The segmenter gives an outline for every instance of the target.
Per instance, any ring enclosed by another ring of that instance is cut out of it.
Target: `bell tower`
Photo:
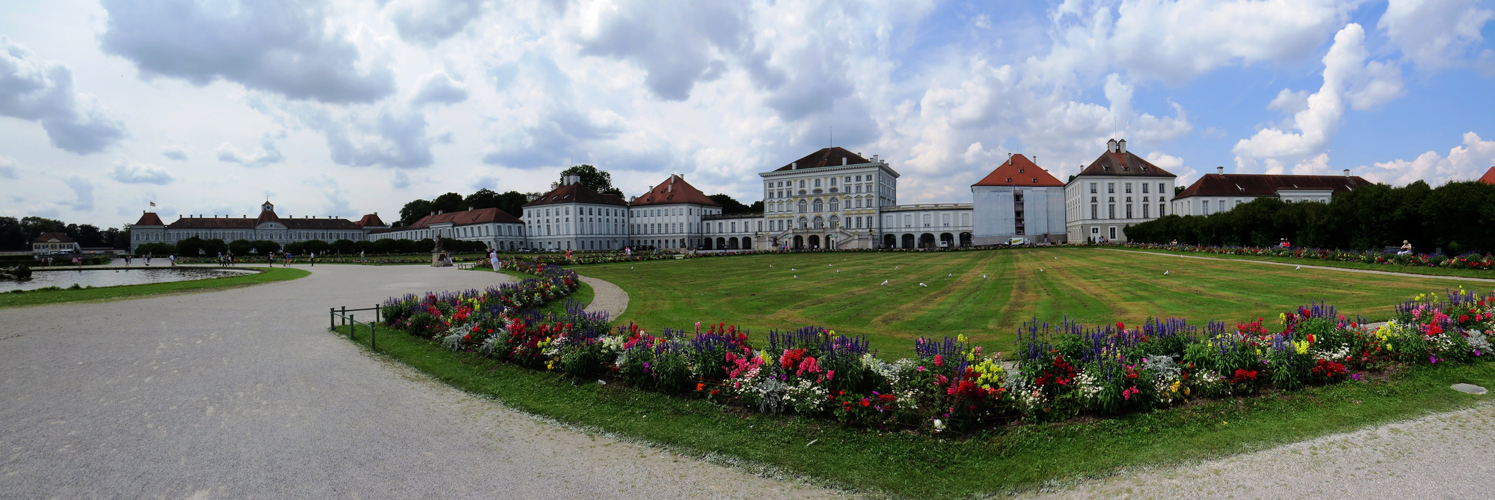
[[[272,203],[267,200],[267,201],[262,204],[262,212],[273,212],[274,206]]]

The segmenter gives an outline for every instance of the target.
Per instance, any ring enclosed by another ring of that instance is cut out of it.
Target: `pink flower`
[[[934,359],[934,362],[935,366],[943,366],[943,359],[942,355],[937,354]]]

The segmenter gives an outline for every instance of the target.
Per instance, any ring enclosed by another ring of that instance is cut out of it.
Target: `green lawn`
[[[278,267],[247,275],[174,282],[79,289],[47,290],[0,294],[0,307],[9,307],[54,304],[58,303],[136,298],[147,296],[212,290],[239,287],[278,281],[294,280],[309,275],[307,270]]]
[[[1323,300],[1349,315],[1360,314],[1377,321],[1389,317],[1394,305],[1418,293],[1472,285],[1468,282],[1430,277],[1377,275],[1182,258],[1172,255],[1087,248],[1055,248],[927,253],[821,253],[779,254],[579,266],[578,272],[613,282],[630,294],[629,310],[617,320],[636,322],[652,331],[720,321],[748,328],[760,340],[770,331],[818,324],[848,335],[866,335],[884,355],[907,356],[916,337],[966,334],[991,351],[1011,351],[1018,326],[1025,320],[1060,322],[1066,316],[1087,324],[1138,323],[1148,317],[1181,317],[1199,325],[1215,319],[1232,324],[1260,316],[1270,318],[1313,300]]]

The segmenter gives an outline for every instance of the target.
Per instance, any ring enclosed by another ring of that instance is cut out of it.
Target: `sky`
[[[1129,149],[1189,183],[1219,166],[1231,173],[1354,174],[1391,185],[1475,179],[1495,163],[1495,0],[1391,1],[1271,0],[1067,0],[1050,2],[901,0],[514,0],[250,1],[220,0],[7,0],[0,5],[0,216],[42,216],[112,228],[132,223],[151,205],[167,220],[186,214],[244,216],[268,198],[281,216],[357,217],[374,211],[390,222],[406,202],[452,191],[545,191],[565,166],[587,163],[608,171],[627,196],[639,195],[676,172],[706,193],[725,192],[748,204],[761,198],[761,173],[832,144],[884,159],[899,173],[900,203],[970,202],[969,187],[1013,153],[1022,153],[1064,180],[1103,153],[1107,139],[1125,138]]]

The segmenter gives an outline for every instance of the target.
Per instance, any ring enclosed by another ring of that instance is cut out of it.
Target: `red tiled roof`
[[[407,226],[395,227],[384,230],[371,231],[371,234],[377,234],[396,231],[427,228],[432,225],[450,223],[456,226],[490,223],[524,224],[520,220],[497,208],[488,208],[475,210],[428,215]]]
[[[721,206],[699,190],[688,183],[681,177],[677,175],[671,175],[668,179],[657,186],[647,193],[631,201],[630,206],[639,206],[688,203],[716,207]]]
[[[1208,174],[1203,176],[1173,198],[1177,200],[1193,196],[1251,196],[1255,197],[1276,196],[1279,190],[1331,190],[1335,194],[1346,192],[1372,183],[1358,176],[1312,175],[1221,174]]]
[[[871,162],[855,153],[840,147],[830,147],[821,149],[798,160],[777,169],[774,171],[785,171],[795,169],[813,168],[831,166],[838,166],[842,164],[844,157],[846,164],[862,164]]]
[[[1144,177],[1177,177],[1130,152],[1108,152],[1104,153],[1078,175],[1126,175]]]
[[[165,224],[155,212],[145,212],[139,220],[134,224],[138,226],[164,226]]]
[[[375,214],[366,214],[356,223],[362,227],[377,227],[388,226]]]
[[[542,195],[535,200],[525,204],[524,207],[564,203],[573,203],[606,204],[610,205],[627,206],[626,202],[621,197],[610,194],[601,194],[581,184],[571,184],[558,187]]]
[[[1479,182],[1487,184],[1495,185],[1495,166],[1492,166],[1479,180]]]
[[[33,240],[34,243],[47,243],[53,240],[63,243],[70,243],[75,242],[66,233],[58,232],[50,232],[48,233],[43,233]]]
[[[972,186],[1026,186],[1049,187],[1061,187],[1065,185],[1046,171],[1021,154],[1015,154],[984,178]]]

